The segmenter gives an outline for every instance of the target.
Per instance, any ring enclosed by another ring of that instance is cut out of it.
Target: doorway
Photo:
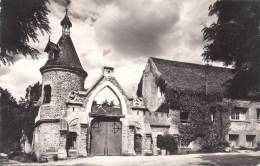
[[[119,119],[106,118],[97,118],[92,121],[91,126],[91,154],[97,156],[112,156],[121,155],[121,147],[122,129],[122,125]]]

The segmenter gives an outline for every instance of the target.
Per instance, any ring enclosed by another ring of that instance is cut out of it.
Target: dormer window
[[[43,91],[44,89],[44,94],[43,92],[44,96],[43,99],[43,103],[50,103],[51,99],[51,86],[49,85],[45,85]]]

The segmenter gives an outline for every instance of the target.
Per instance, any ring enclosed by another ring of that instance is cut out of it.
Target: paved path
[[[91,157],[68,160],[55,162],[51,162],[43,164],[38,164],[34,163],[28,164],[23,164],[21,165],[40,166],[44,165],[57,166],[61,166],[65,165],[72,166],[162,166],[190,166],[188,165],[195,166],[246,166],[257,165],[260,161],[260,152],[252,152],[248,153],[225,153],[203,154],[192,154],[182,155],[160,156],[112,156],[106,157],[102,156],[98,157]]]

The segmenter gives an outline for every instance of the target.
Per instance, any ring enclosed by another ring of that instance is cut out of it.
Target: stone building
[[[233,76],[231,69],[164,60],[155,58],[149,58],[141,80],[138,86],[138,94],[143,97],[135,98],[131,98],[127,95],[114,76],[114,69],[111,67],[104,67],[103,72],[99,79],[88,89],[84,88],[84,82],[88,75],[82,66],[70,36],[70,30],[72,24],[66,11],[65,18],[61,21],[62,30],[62,34],[57,44],[50,41],[49,40],[45,49],[49,56],[47,62],[40,70],[42,77],[42,95],[39,102],[40,106],[38,114],[35,120],[35,127],[33,137],[33,149],[38,159],[45,158],[51,158],[56,155],[60,158],[74,157],[94,155],[156,155],[158,151],[157,144],[158,135],[171,134],[178,138],[179,133],[178,128],[178,124],[189,121],[189,113],[173,109],[166,103],[166,97],[158,84],[162,81],[167,89],[178,89],[196,91],[203,93],[219,92],[226,93],[226,87],[225,82]],[[253,101],[231,100],[238,105],[232,113],[230,119],[232,120],[231,129],[227,139],[235,146],[255,147],[260,140],[259,129],[260,131],[260,107],[259,103]]]
[[[221,93],[223,96],[228,96],[227,86],[228,80],[234,77],[232,70],[227,68],[187,63],[172,61],[155,58],[149,58],[141,79],[138,90],[139,96],[142,96],[146,107],[151,112],[165,112],[172,111],[170,106],[168,107],[162,107],[167,100],[165,95],[159,85],[160,81],[164,83],[164,91],[176,90],[185,91],[185,90],[192,91],[197,91],[204,94]],[[234,108],[231,112],[230,118],[231,124],[229,132],[226,139],[230,142],[231,146],[253,148],[257,146],[260,142],[260,102],[252,100],[236,99],[232,99],[224,97],[223,102],[230,101]],[[181,123],[187,123],[189,120],[189,112],[178,110],[174,116],[176,124]]]
[[[56,155],[60,158],[94,155],[133,155],[156,154],[158,150],[156,144],[158,135],[162,135],[166,133],[178,135],[178,129],[172,118],[176,116],[176,111],[172,110],[168,113],[149,111],[145,106],[141,98],[133,99],[128,97],[114,76],[114,69],[111,67],[103,67],[103,73],[97,81],[89,89],[84,89],[84,81],[87,76],[87,72],[83,69],[70,36],[70,29],[72,25],[67,13],[61,22],[62,30],[62,35],[56,44],[49,41],[45,49],[49,56],[46,63],[40,70],[42,77],[42,95],[39,102],[40,106],[38,114],[35,120],[35,126],[33,138],[33,149],[38,159],[45,157],[49,159]]]

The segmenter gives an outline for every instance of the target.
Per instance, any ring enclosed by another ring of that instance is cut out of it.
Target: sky
[[[216,18],[208,16],[208,8],[215,0],[113,0],[50,0],[48,7],[50,11],[48,17],[50,22],[51,32],[50,37],[51,41],[56,43],[61,35],[62,31],[60,23],[65,14],[65,6],[68,6],[68,12],[72,25],[70,32],[74,45],[83,67],[88,72],[88,76],[85,81],[85,89],[89,88],[101,75],[103,66],[110,66],[115,68],[115,76],[123,88],[130,97],[136,95],[136,90],[146,64],[149,57],[154,57],[178,61],[204,64],[203,59],[201,55],[203,51],[203,38],[201,30],[205,26],[209,26]],[[0,86],[7,89],[18,99],[25,96],[25,90],[28,85],[32,85],[38,81],[41,81],[41,74],[38,69],[44,65],[47,59],[47,54],[43,52],[49,38],[49,35],[39,35],[39,43],[29,42],[41,52],[37,61],[29,57],[25,58],[21,55],[17,55],[16,61],[13,65],[7,66],[0,66]]]

